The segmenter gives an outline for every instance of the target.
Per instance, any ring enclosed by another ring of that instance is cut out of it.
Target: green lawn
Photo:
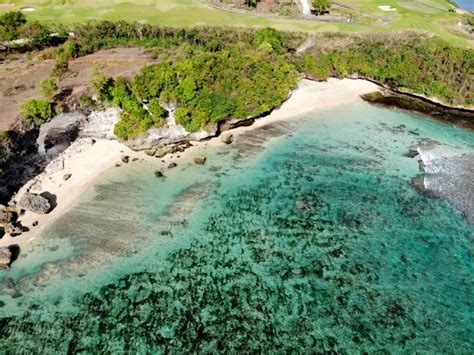
[[[137,0],[133,1],[109,0],[0,0],[0,13],[27,6],[35,7],[36,11],[26,13],[30,19],[43,21],[49,23],[61,23],[70,24],[95,19],[141,21],[153,24],[179,26],[214,25],[243,26],[271,26],[281,30],[288,30],[313,32],[322,31],[387,31],[401,29],[420,29],[432,32],[456,45],[474,47],[474,40],[449,32],[447,28],[455,25],[461,15],[447,12],[451,5],[445,0],[339,0],[341,2],[354,7],[361,11],[391,17],[393,23],[384,27],[374,27],[350,24],[339,24],[300,20],[272,18],[235,14],[214,9],[196,0]],[[397,12],[384,12],[378,9],[378,5],[390,5],[397,8]]]

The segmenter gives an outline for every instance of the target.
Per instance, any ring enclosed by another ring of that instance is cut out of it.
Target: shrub
[[[83,94],[79,96],[79,104],[81,108],[86,109],[95,109],[97,108],[97,104],[89,95]]]
[[[111,97],[110,91],[113,85],[113,80],[109,77],[96,68],[93,71],[91,80],[91,84],[92,88],[100,101],[110,101]]]
[[[55,80],[46,78],[48,79],[46,79],[42,80],[39,85],[39,88],[42,94],[48,99],[52,99],[57,91],[58,87]]]
[[[38,49],[42,48],[49,43],[51,38],[49,30],[43,25],[37,22],[33,22],[29,23],[25,23],[18,29],[19,37],[24,38],[28,38],[30,41],[28,45],[31,49]]]
[[[332,0],[312,0],[312,6],[316,14],[322,14],[329,10],[332,5]]]
[[[21,26],[27,22],[25,15],[20,11],[15,11],[6,13],[0,17],[0,41],[9,41],[17,39],[19,35],[19,30],[20,26]]]
[[[272,28],[263,28],[265,29],[258,30],[255,34],[253,43],[256,48],[260,47],[264,42],[269,43],[275,52],[280,54],[284,52],[282,41],[282,36],[280,32]]]
[[[28,99],[21,104],[21,112],[23,119],[27,121],[32,124],[40,124],[45,122],[52,118],[54,114],[54,110],[52,105],[49,101],[43,100],[32,99]]]

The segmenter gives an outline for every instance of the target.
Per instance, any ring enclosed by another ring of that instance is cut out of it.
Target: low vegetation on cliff
[[[54,106],[56,84],[60,86],[61,78],[69,72],[69,61],[100,49],[126,45],[147,47],[153,54],[154,61],[133,78],[112,78],[95,76],[97,97],[100,101],[120,107],[124,111],[115,131],[119,138],[128,139],[144,134],[149,127],[158,127],[165,122],[167,115],[172,113],[177,122],[191,132],[212,127],[221,120],[228,118],[242,119],[259,116],[279,106],[295,86],[300,76],[321,80],[331,77],[358,77],[373,80],[394,89],[436,98],[447,104],[470,106],[474,104],[472,85],[472,69],[474,65],[474,53],[472,49],[455,47],[437,38],[414,32],[379,35],[322,34],[316,37],[315,44],[302,54],[295,50],[307,37],[301,33],[280,32],[273,29],[250,30],[222,28],[208,28],[176,29],[136,23],[101,21],[78,25],[71,29],[76,36],[53,50],[48,49],[49,56],[57,60],[51,76],[40,85],[45,100],[29,101],[23,105],[24,118],[35,123],[44,122]],[[83,95],[80,104],[87,102],[93,105],[93,100]]]

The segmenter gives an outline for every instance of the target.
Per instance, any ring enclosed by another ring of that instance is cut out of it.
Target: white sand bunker
[[[396,11],[397,9],[392,7],[388,5],[381,5],[383,6],[378,6],[379,9],[383,11]]]
[[[24,12],[31,12],[36,11],[36,9],[32,7],[22,7],[20,10]]]

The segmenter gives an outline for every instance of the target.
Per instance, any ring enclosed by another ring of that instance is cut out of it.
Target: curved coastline
[[[352,77],[354,78],[331,78],[326,81],[316,81],[309,79],[302,79],[283,104],[266,115],[234,123],[226,122],[219,126],[215,133],[200,141],[192,141],[192,145],[177,157],[169,154],[158,159],[147,155],[142,151],[136,151],[114,139],[106,138],[94,140],[86,139],[79,139],[51,162],[44,172],[27,182],[15,196],[21,196],[27,191],[38,192],[47,191],[57,197],[57,207],[47,215],[39,215],[27,212],[20,216],[18,221],[29,230],[16,237],[5,235],[0,241],[0,247],[15,245],[21,246],[35,239],[49,226],[73,207],[87,189],[91,188],[98,179],[109,171],[123,165],[121,158],[125,156],[134,161],[141,160],[157,162],[157,169],[163,168],[171,162],[178,162],[189,157],[195,150],[204,145],[224,145],[219,138],[222,132],[230,130],[234,137],[246,131],[255,129],[277,121],[286,120],[306,113],[324,110],[352,103],[358,100],[364,100],[373,104],[404,109],[426,114],[441,121],[459,124],[459,118],[468,117],[467,124],[460,124],[464,128],[474,128],[474,111],[468,108],[451,107],[425,97],[392,89],[372,80]],[[443,113],[463,113],[459,117],[449,120],[441,119],[431,113],[430,108],[438,109]],[[428,106],[428,110],[417,109],[416,101]],[[64,181],[64,175],[72,175],[68,181]],[[404,101],[397,101],[396,98],[409,99],[408,103]],[[58,163],[63,169],[57,169]]]
[[[72,208],[86,190],[92,187],[101,176],[111,169],[119,168],[116,165],[123,165],[120,157],[127,156],[132,160],[142,159],[156,161],[158,169],[164,167],[172,161],[177,162],[190,156],[199,147],[205,145],[223,145],[218,135],[207,140],[192,142],[192,146],[182,153],[179,158],[168,155],[159,159],[148,156],[142,152],[136,152],[116,140],[98,139],[95,143],[78,141],[50,163],[49,167],[43,173],[31,180],[19,191],[18,196],[36,185],[39,190],[45,190],[57,197],[57,207],[47,215],[39,215],[27,212],[19,218],[19,222],[30,230],[17,237],[6,235],[0,240],[0,247],[14,244],[21,246],[35,239],[52,223]],[[268,115],[256,119],[249,125],[233,128],[231,132],[236,136],[246,131],[258,128],[274,122],[285,120],[310,112],[325,110],[360,100],[360,96],[379,90],[378,85],[366,80],[340,79],[332,78],[324,82],[313,81],[305,79],[301,80],[297,88],[291,92],[288,99],[278,108],[274,110]],[[60,161],[64,168],[58,170],[53,168]],[[65,182],[63,178],[65,174],[72,174],[71,178]]]

